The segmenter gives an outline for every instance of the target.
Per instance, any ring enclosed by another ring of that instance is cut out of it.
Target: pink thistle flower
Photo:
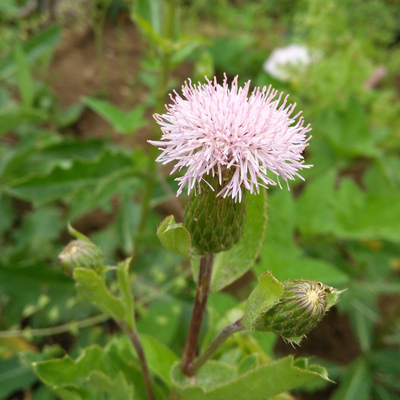
[[[164,163],[176,162],[171,174],[187,166],[187,171],[183,176],[176,179],[179,183],[178,196],[186,185],[188,193],[192,190],[200,192],[200,183],[205,175],[217,176],[222,189],[217,195],[224,197],[230,196],[236,201],[241,201],[243,187],[253,193],[259,193],[260,187],[267,187],[277,183],[267,175],[269,171],[276,176],[280,187],[279,177],[286,181],[301,177],[297,171],[312,165],[304,165],[302,153],[311,137],[305,136],[311,129],[310,125],[305,126],[300,112],[292,117],[296,104],[287,104],[287,95],[280,106],[283,93],[276,98],[278,91],[270,88],[254,88],[249,97],[250,81],[238,89],[238,76],[234,79],[229,89],[226,74],[222,86],[215,79],[211,81],[207,79],[207,83],[193,86],[191,80],[182,86],[183,98],[174,91],[175,97],[170,95],[173,104],[166,107],[167,113],[153,115],[163,133],[160,141],[149,141],[153,146],[158,146],[162,152],[156,161]],[[223,173],[230,169],[231,180],[223,183]]]

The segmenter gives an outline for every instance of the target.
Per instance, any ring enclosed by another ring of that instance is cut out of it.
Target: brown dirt
[[[106,93],[102,93],[102,82],[98,60],[96,54],[96,40],[93,32],[87,25],[65,33],[61,43],[57,49],[49,71],[52,87],[60,101],[61,106],[66,107],[80,101],[83,96],[96,96],[100,94],[114,105],[127,111],[141,104],[147,94],[145,88],[139,83],[137,78],[142,50],[141,38],[134,25],[128,21],[123,20],[117,24],[107,22],[104,27],[103,34],[103,43],[104,65],[106,80],[105,85]],[[132,138],[113,133],[110,125],[102,118],[87,108],[80,119],[74,126],[73,134],[80,137],[103,137],[111,135],[113,142],[132,145]],[[135,133],[135,142],[144,143],[149,135],[145,128]]]

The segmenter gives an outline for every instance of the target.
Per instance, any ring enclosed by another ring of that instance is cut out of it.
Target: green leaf
[[[31,39],[23,43],[22,47],[28,61],[31,63],[43,56],[54,50],[61,37],[61,30],[59,26],[53,25],[47,29],[38,31],[33,35]],[[2,80],[6,79],[16,71],[16,66],[14,62],[13,55],[10,55],[3,60],[0,64],[0,79]]]
[[[121,293],[122,301],[125,307],[125,319],[128,325],[131,329],[135,329],[134,298],[132,292],[130,278],[129,269],[132,258],[129,258],[119,263],[118,264],[118,280]]]
[[[114,151],[110,149],[94,161],[80,160],[76,161],[72,164],[65,167],[58,166],[49,173],[33,177],[29,180],[15,185],[7,190],[9,193],[16,197],[31,201],[38,206],[50,201],[58,199],[66,200],[79,190],[89,190],[94,196],[108,178],[113,180],[115,186],[116,177],[131,175],[137,175],[131,159],[121,152]]]
[[[182,316],[182,311],[180,303],[173,299],[168,297],[161,297],[160,299],[154,300],[148,308],[142,313],[141,317],[137,322],[137,328],[139,332],[148,334],[149,335],[157,337],[158,341],[162,342],[164,345],[171,346],[177,334],[181,333],[179,328]]]
[[[14,48],[14,61],[17,69],[18,83],[19,90],[24,108],[31,108],[33,103],[34,97],[33,83],[30,71],[30,65],[27,60],[21,45],[20,43],[17,43]]]
[[[143,381],[140,373],[133,363],[133,354],[130,348],[126,346],[125,341],[114,339],[104,350],[96,345],[85,348],[80,356],[75,360],[71,359],[68,355],[61,359],[52,359],[44,361],[29,362],[29,359],[25,359],[42,381],[46,383],[64,399],[92,399],[94,394],[107,391],[120,400],[134,400],[136,393],[138,399],[144,399]]]
[[[244,227],[244,231],[241,240],[231,249],[225,252],[218,253],[215,257],[211,285],[211,291],[219,291],[243,275],[251,268],[259,254],[263,243],[267,220],[267,198],[266,191],[263,189],[259,195],[253,195],[249,196],[246,208],[246,219]]]
[[[334,190],[336,174],[333,169],[314,180],[308,183],[299,198],[296,204],[296,210],[295,217],[296,225],[302,234],[307,235],[311,235],[316,233],[321,234],[328,234],[333,232],[335,228],[335,211],[336,207],[335,202]]]
[[[163,52],[167,52],[170,48],[170,43],[163,35],[159,33],[158,29],[147,20],[137,13],[133,14],[133,18],[137,25],[139,27],[143,34],[151,44],[151,45],[159,47]]]
[[[308,366],[307,360],[303,359],[294,360],[292,355],[284,358],[258,367],[241,375],[237,375],[236,370],[231,366],[220,362],[210,361],[203,367],[199,371],[195,380],[185,377],[182,372],[179,363],[175,364],[171,372],[172,379],[182,397],[183,400],[217,400],[224,399],[247,400],[264,400],[305,384],[314,380],[320,379],[327,380],[327,375],[325,370],[321,367]]]
[[[70,235],[75,237],[76,239],[91,243],[91,240],[86,236],[75,229],[69,224],[68,225],[68,232]]]
[[[147,361],[151,372],[155,374],[159,377],[166,383],[168,387],[171,387],[171,383],[170,372],[173,364],[179,360],[175,353],[162,343],[158,340],[150,335],[140,334],[140,339],[143,346]]]
[[[254,290],[251,293],[247,301],[243,319],[243,323],[247,330],[254,330],[261,315],[265,313],[269,308],[279,300],[282,295],[283,289],[283,285],[277,280],[274,277],[271,273],[267,272],[258,276],[258,284]]]
[[[62,128],[64,128],[71,125],[77,121],[80,117],[82,114],[84,110],[84,106],[82,104],[78,103],[77,104],[73,104],[65,109],[59,111],[56,116],[56,121],[57,127]]]
[[[73,275],[76,282],[76,287],[79,293],[87,300],[93,303],[103,312],[116,320],[124,320],[126,313],[126,309],[124,304],[121,299],[119,299],[112,295],[107,288],[103,280],[95,271],[81,268],[76,268]]]
[[[79,160],[89,162],[93,162],[101,157],[105,149],[106,143],[101,140],[62,140],[60,136],[51,134],[47,135],[38,135],[38,137],[33,137],[31,141],[12,151],[9,151],[0,166],[0,183],[8,187],[24,183],[36,176],[50,174],[54,168],[58,166],[62,168],[67,169],[71,167],[75,160]]]
[[[18,106],[11,106],[0,110],[0,135],[4,134],[22,124],[27,123],[37,123],[44,122],[48,117],[46,113],[40,110],[31,108],[27,108]]]
[[[331,400],[368,400],[371,398],[370,396],[372,377],[365,360],[360,358],[355,361],[347,370],[343,381],[333,395]]]
[[[348,280],[348,276],[331,263],[323,259],[308,257],[296,242],[295,222],[297,217],[298,221],[304,221],[301,226],[299,225],[300,230],[311,234],[314,230],[314,228],[306,226],[309,222],[314,225],[311,207],[309,203],[305,204],[299,206],[300,210],[296,213],[296,205],[291,192],[279,190],[269,196],[269,208],[270,208],[266,238],[263,245],[259,262],[253,266],[253,270],[258,274],[269,271],[278,279],[281,281],[292,279],[302,279],[317,280],[324,283],[333,285],[342,284]],[[315,206],[315,213],[327,216],[322,222],[322,226],[326,223],[326,219],[329,212],[328,207],[322,206],[318,202]],[[315,226],[318,230],[317,220],[315,218]],[[300,214],[302,213],[307,214],[307,218]],[[326,226],[326,230],[334,229]],[[310,195],[311,204],[314,204]],[[333,228],[335,222],[331,222]],[[317,187],[314,192],[317,193]]]
[[[132,200],[133,195],[137,193],[137,190],[129,190],[130,188],[126,181],[122,183],[120,193],[120,202],[117,219],[116,220],[116,226],[118,230],[119,242],[125,254],[133,254],[134,250],[135,236],[137,232],[139,224],[141,212],[141,206]]]
[[[116,131],[125,134],[132,134],[136,130],[146,125],[147,121],[143,117],[145,106],[140,106],[127,113],[107,102],[93,98],[85,97],[81,101],[109,122]]]
[[[354,182],[349,179],[343,179],[337,195],[337,223],[336,234],[342,237],[355,239],[370,238],[379,238],[394,241],[400,240],[400,218],[393,217],[400,215],[400,193],[366,193],[359,188]]]
[[[134,387],[128,384],[127,380],[122,371],[117,374],[113,380],[105,373],[98,371],[92,371],[88,377],[88,385],[102,391],[110,394],[121,400],[130,399],[134,399]]]
[[[314,127],[328,139],[338,155],[349,158],[353,158],[359,156],[366,156],[375,157],[379,154],[376,145],[376,139],[369,127],[368,117],[362,105],[359,100],[352,98],[348,103],[345,112],[338,112],[332,109],[328,109],[321,113],[319,117],[316,121]]]
[[[190,249],[191,239],[189,231],[184,227],[182,223],[177,224],[173,215],[167,217],[162,221],[157,230],[157,235],[164,248],[170,251],[184,256],[188,258],[190,257]]]
[[[285,280],[296,279],[317,280],[317,281],[332,285],[343,284],[349,280],[349,276],[334,265],[322,259],[301,256],[291,259],[286,259],[280,263],[272,265],[268,263],[268,260],[262,263],[255,268],[256,272],[261,272],[261,269],[265,270],[269,270],[281,281]]]
[[[0,365],[0,398],[5,399],[14,392],[19,390],[23,390],[29,388],[37,379],[30,369],[26,366],[21,363],[17,356],[6,360],[1,360]]]

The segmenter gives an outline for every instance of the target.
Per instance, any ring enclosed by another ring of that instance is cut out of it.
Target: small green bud
[[[243,192],[243,197],[240,202],[234,200],[231,196],[223,197],[217,195],[224,186],[224,181],[231,179],[228,176],[222,180],[222,184],[219,183],[218,177],[206,176],[201,183],[201,193],[195,194],[191,194],[189,201],[186,207],[183,225],[190,232],[191,236],[192,246],[196,248],[197,252],[202,255],[216,253],[229,250],[239,241],[243,233],[245,219],[246,201],[246,191]]]
[[[74,240],[69,243],[60,254],[58,260],[65,274],[72,276],[75,268],[79,268],[92,269],[98,272],[101,271],[103,264],[103,255],[100,249],[96,245],[89,241],[79,240]]]
[[[318,325],[327,311],[337,302],[340,292],[332,287],[326,286],[320,282],[304,280],[293,280],[283,282],[283,293],[279,300],[261,315],[254,330],[271,331],[279,335],[284,339],[290,342],[300,343],[301,339],[309,332]]]

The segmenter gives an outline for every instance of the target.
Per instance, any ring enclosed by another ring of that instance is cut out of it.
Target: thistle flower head
[[[304,336],[318,325],[327,311],[337,302],[340,292],[332,287],[326,286],[320,282],[304,280],[283,281],[283,293],[279,301],[262,316],[262,326],[266,329],[278,334],[286,340],[290,342],[299,343]]]
[[[242,190],[246,189],[253,193],[258,193],[261,187],[277,184],[271,175],[275,176],[280,186],[279,177],[285,181],[292,180],[299,175],[298,171],[311,166],[303,164],[302,153],[310,138],[306,135],[311,129],[310,125],[305,126],[300,113],[294,114],[296,104],[288,104],[286,97],[271,88],[256,88],[250,94],[250,80],[242,87],[238,88],[238,77],[235,77],[229,88],[226,75],[222,85],[218,84],[216,78],[205,83],[194,86],[190,80],[182,86],[182,97],[175,92],[170,96],[173,104],[168,106],[165,114],[155,114],[154,118],[160,126],[163,134],[160,141],[149,141],[153,145],[158,146],[162,152],[156,160],[164,164],[176,162],[171,173],[187,168],[186,174],[176,179],[179,183],[178,196],[186,186],[188,192],[201,192],[200,184],[208,174],[217,178],[222,189],[216,195],[224,197],[229,196],[240,202],[242,198]]]

